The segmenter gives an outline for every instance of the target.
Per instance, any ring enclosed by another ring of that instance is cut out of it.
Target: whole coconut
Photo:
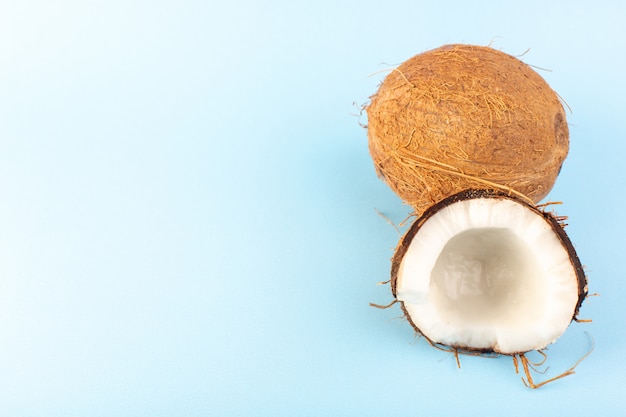
[[[508,191],[536,203],[545,197],[552,187],[568,152],[569,136],[564,109],[557,95],[531,67],[514,57],[488,47],[456,44],[445,46],[414,56],[389,73],[367,107],[369,149],[378,174],[399,196],[419,213],[446,197],[469,188],[490,188]]]

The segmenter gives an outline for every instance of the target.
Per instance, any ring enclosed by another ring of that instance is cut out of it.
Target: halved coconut
[[[469,351],[494,352],[513,355],[546,347],[560,336],[576,316],[587,293],[587,282],[582,266],[568,237],[556,217],[516,198],[495,191],[468,190],[447,198],[427,210],[411,227],[402,239],[392,261],[391,285],[394,296],[401,302],[407,318],[417,331],[433,343]]]

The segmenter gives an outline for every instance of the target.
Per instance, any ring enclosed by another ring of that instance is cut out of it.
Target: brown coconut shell
[[[564,108],[558,96],[532,68],[515,57],[488,47],[456,44],[448,45],[414,56],[389,73],[367,107],[369,149],[378,174],[399,196],[419,213],[445,197],[469,188],[488,188],[504,190],[536,203],[545,197],[552,187],[569,149],[569,135]]]
[[[578,287],[578,300],[572,312],[572,320],[576,320],[582,305],[588,294],[588,281],[582,265],[573,245],[566,232],[560,218],[552,213],[545,211],[514,196],[509,195],[503,192],[485,189],[469,189],[448,197],[438,202],[423,213],[410,227],[399,242],[392,259],[390,282],[391,289],[393,296],[397,299],[397,284],[401,263],[413,239],[424,223],[440,210],[451,204],[468,199],[478,198],[510,199],[541,215],[552,229],[563,246],[567,251],[576,275]],[[433,345],[439,344],[425,336],[411,319],[402,301],[400,303],[405,317],[414,329],[428,340]],[[469,352],[498,353],[490,349],[478,349],[465,346],[449,346],[453,348]],[[517,352],[515,353],[507,353],[507,355],[522,354],[526,352]]]

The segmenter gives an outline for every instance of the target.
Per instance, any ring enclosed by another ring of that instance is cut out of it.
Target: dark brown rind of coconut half
[[[578,300],[572,315],[572,321],[576,319],[582,305],[588,294],[588,283],[584,270],[573,245],[566,233],[563,226],[554,214],[542,210],[520,199],[500,191],[484,189],[469,189],[445,198],[428,209],[415,221],[401,239],[396,249],[392,260],[390,284],[393,296],[397,299],[397,287],[398,275],[402,261],[413,239],[424,223],[440,210],[452,204],[469,199],[487,198],[511,200],[522,205],[541,216],[549,224],[568,253],[570,261],[576,273],[578,284]],[[418,327],[412,320],[405,307],[404,302],[400,302],[405,318],[418,333],[423,336],[433,345],[444,346],[437,342],[430,339],[420,331]],[[485,353],[494,353],[503,354],[490,349],[480,349],[464,346],[448,346],[453,349],[470,352]],[[526,352],[504,353],[511,356],[525,353]]]

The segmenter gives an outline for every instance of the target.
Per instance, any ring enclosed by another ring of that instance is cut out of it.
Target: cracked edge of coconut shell
[[[563,225],[553,213],[542,210],[534,205],[501,191],[488,189],[468,189],[443,199],[429,208],[417,219],[413,223],[402,237],[395,250],[392,260],[390,284],[393,297],[398,302],[396,289],[399,269],[403,259],[414,237],[425,222],[441,209],[454,203],[470,199],[484,198],[505,199],[511,200],[522,205],[543,217],[557,235],[560,241],[567,250],[570,261],[576,272],[578,288],[578,300],[572,316],[572,321],[576,320],[580,309],[588,294],[588,284],[586,275],[573,245],[566,233]],[[449,346],[432,340],[422,333],[416,324],[412,321],[403,301],[399,301],[404,316],[418,334],[425,338],[432,346],[444,349],[448,348],[456,352],[472,354],[500,354],[510,356],[522,355],[530,351],[507,353],[498,352],[488,348],[484,349],[462,346]]]

